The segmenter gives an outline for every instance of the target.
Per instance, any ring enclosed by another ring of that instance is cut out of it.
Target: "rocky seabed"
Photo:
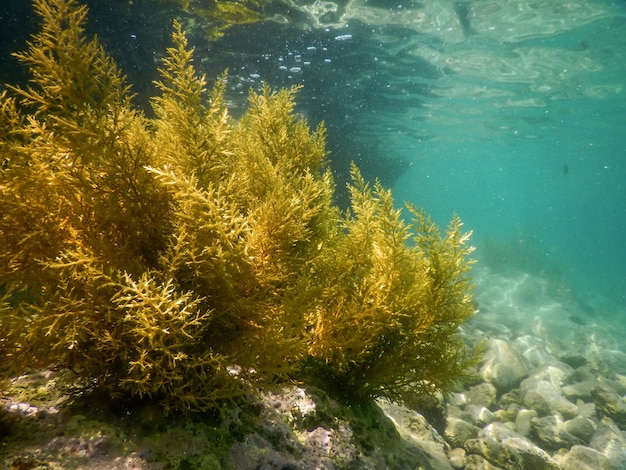
[[[91,413],[66,415],[60,400],[37,406],[9,394],[3,398],[4,415],[37,423],[30,427],[42,437],[21,447],[2,445],[4,468],[16,470],[39,468],[116,469],[348,469],[401,469],[466,470],[517,469],[626,470],[626,354],[622,350],[623,327],[616,321],[619,316],[601,312],[556,290],[545,280],[525,274],[507,277],[483,271],[476,292],[480,313],[462,329],[469,343],[484,345],[484,354],[472,383],[441,399],[438,408],[444,411],[438,420],[396,404],[381,401],[365,410],[339,404],[316,389],[295,386],[264,394],[255,407],[254,429],[242,425],[244,411],[234,410],[231,416],[206,427],[171,421],[150,409],[138,412],[122,423],[100,418]],[[30,383],[44,391],[54,379],[54,373],[42,373],[16,379],[11,387]],[[225,454],[215,450],[220,435],[238,436]]]

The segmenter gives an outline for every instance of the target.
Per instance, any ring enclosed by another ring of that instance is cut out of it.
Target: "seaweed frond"
[[[351,172],[353,184],[349,185],[351,208],[344,218],[342,230],[315,266],[315,277],[322,286],[315,309],[310,316],[312,320],[310,346],[314,375],[348,399],[383,397],[399,401],[413,401],[449,388],[462,377],[470,359],[456,333],[459,325],[474,313],[471,301],[471,284],[466,274],[472,262],[466,258],[473,249],[466,245],[469,235],[460,233],[461,224],[458,218],[453,219],[445,237],[440,237],[436,228],[423,212],[409,205],[409,209],[416,217],[411,224],[405,223],[400,209],[395,209],[391,193],[377,182],[371,188],[353,163]],[[413,237],[415,244],[408,243]]]

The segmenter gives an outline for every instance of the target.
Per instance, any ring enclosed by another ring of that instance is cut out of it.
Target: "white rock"
[[[537,411],[540,416],[550,415],[556,412],[560,413],[565,419],[570,419],[578,415],[578,410],[577,406],[565,398],[559,390],[550,382],[543,380],[527,379],[522,382],[520,387],[524,393],[524,405]]]
[[[557,360],[556,357],[551,354],[546,350],[545,343],[540,339],[534,336],[526,335],[517,338],[515,342],[521,353],[524,358],[531,367],[537,367],[543,365],[548,364]]]
[[[567,453],[556,456],[557,463],[564,469],[607,469],[611,468],[610,463],[608,458],[596,450],[582,445],[575,445]]]
[[[531,428],[531,420],[538,416],[535,410],[522,409],[518,413],[515,421],[517,432],[524,436],[528,436]]]
[[[491,339],[487,341],[483,364],[481,365],[480,373],[484,380],[493,384],[500,393],[507,391],[519,384],[523,378],[527,376],[529,370],[526,362],[515,345],[499,339]]]
[[[467,466],[466,455],[465,450],[461,448],[454,448],[449,452],[448,457],[451,464],[453,468],[458,469],[463,469]]]

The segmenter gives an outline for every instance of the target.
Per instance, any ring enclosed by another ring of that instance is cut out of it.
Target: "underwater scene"
[[[25,0],[0,6],[0,468],[13,469],[533,469],[626,469],[626,4],[620,0],[422,0]]]

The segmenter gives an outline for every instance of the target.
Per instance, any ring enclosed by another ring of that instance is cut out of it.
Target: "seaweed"
[[[471,265],[467,258],[474,249],[467,244],[470,233],[463,233],[460,219],[455,215],[444,236],[423,210],[407,203],[407,208],[414,219],[407,225],[400,210],[395,207],[391,192],[377,182],[373,188],[363,179],[354,163],[351,171],[353,184],[349,186],[351,209],[342,220],[334,241],[314,269],[313,289],[318,289],[315,306],[310,312],[311,330],[310,369],[326,388],[331,387],[348,401],[360,401],[378,396],[406,403],[416,403],[438,392],[445,391],[464,378],[464,372],[473,361],[473,356],[465,351],[457,332],[458,327],[474,313],[471,297],[472,284],[467,274]]]
[[[388,190],[376,182],[372,188],[352,166],[351,209],[343,214],[333,202],[335,189],[325,144],[326,132],[322,123],[313,130],[294,110],[297,87],[274,91],[267,85],[250,93],[248,109],[238,121],[230,117],[224,96],[227,73],[218,76],[211,88],[193,66],[193,54],[181,25],[174,21],[171,46],[159,70],[158,95],[151,100],[155,117],[149,118],[133,106],[130,86],[96,38],[88,39],[84,28],[87,10],[75,0],[33,0],[42,28],[16,57],[30,70],[28,87],[9,86],[0,96],[0,268],[0,373],[5,377],[32,369],[56,368],[74,371],[78,385],[114,396],[158,399],[167,410],[197,411],[218,408],[264,386],[287,381],[309,381],[361,401],[380,396],[399,401],[444,390],[461,377],[470,361],[457,329],[472,313],[468,236],[455,216],[443,237],[420,208],[406,206],[414,221],[407,223]]]

